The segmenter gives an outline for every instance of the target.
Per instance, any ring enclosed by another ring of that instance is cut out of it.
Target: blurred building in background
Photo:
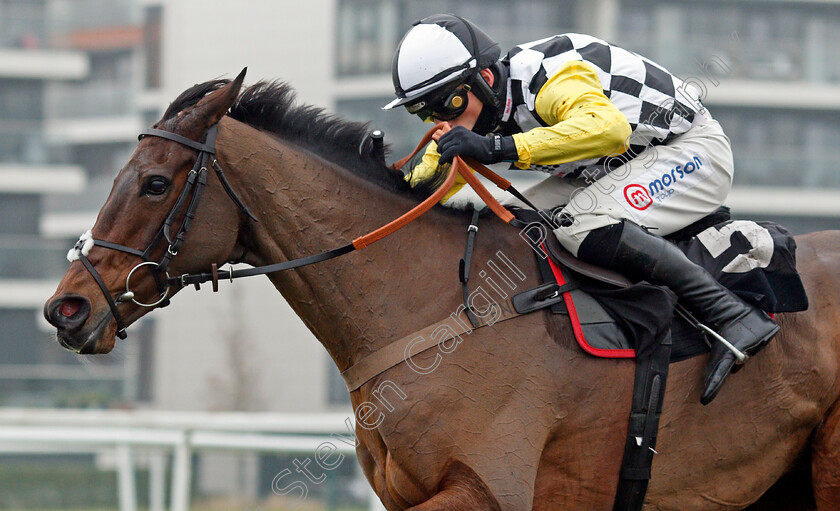
[[[687,1],[681,0],[308,0],[0,0],[0,326],[0,406],[125,406],[165,409],[307,412],[350,411],[345,388],[327,354],[266,279],[244,279],[217,292],[185,290],[169,306],[134,325],[112,355],[83,359],[64,351],[54,340],[39,311],[67,266],[64,256],[79,234],[91,227],[116,174],[133,151],[139,130],[155,122],[169,102],[191,84],[223,76],[231,78],[247,65],[247,83],[280,78],[299,90],[299,99],[384,130],[395,159],[409,151],[428,127],[403,111],[380,111],[393,95],[390,67],[395,46],[413,21],[437,12],[453,12],[474,21],[499,41],[504,53],[513,45],[568,31],[591,33],[654,59],[702,90],[705,104],[733,141],[736,163],[736,187],[729,202],[738,218],[776,219],[798,233],[833,228],[840,213],[840,173],[833,168],[840,155],[840,1],[728,0]],[[228,485],[263,492],[270,487],[271,475],[285,467],[263,468],[260,477],[242,485],[227,477],[223,464],[207,464],[205,485],[224,492]]]
[[[41,315],[44,296],[50,296],[67,265],[65,255],[70,241],[89,227],[93,210],[110,186],[114,171],[129,154],[142,121],[133,106],[135,69],[140,63],[143,35],[132,1],[4,0],[0,2],[0,203],[0,325],[0,405],[78,406],[146,400],[148,383],[142,380],[143,343],[124,349],[115,357],[82,363],[68,352],[57,350],[55,341]],[[138,338],[148,338],[149,330],[138,324]]]

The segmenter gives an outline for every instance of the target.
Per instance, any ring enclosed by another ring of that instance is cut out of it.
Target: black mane
[[[317,107],[297,104],[295,91],[286,83],[274,81],[270,82],[259,82],[242,90],[237,100],[228,113],[232,118],[261,130],[269,132],[283,139],[305,148],[332,162],[352,171],[361,177],[377,184],[390,191],[417,197],[399,173],[393,172],[382,163],[369,136],[369,124],[349,121]],[[177,113],[195,105],[206,95],[228,84],[230,80],[213,80],[192,86],[182,93],[169,105],[160,123],[175,117]]]

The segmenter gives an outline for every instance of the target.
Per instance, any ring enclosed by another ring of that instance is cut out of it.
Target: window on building
[[[337,35],[337,49],[338,75],[346,76],[381,73],[389,70],[397,33],[396,27],[398,23],[397,3],[381,0],[372,0],[352,1],[346,0],[339,3]]]
[[[139,11],[138,6],[141,2],[134,0],[50,0],[50,15],[51,29],[57,33],[66,34],[89,29],[96,29],[104,27],[124,27],[134,25],[139,22]]]
[[[44,116],[44,91],[43,82],[36,80],[24,80],[0,79],[0,161],[5,162],[28,163],[45,163],[47,158],[47,150],[41,127],[41,123]]]
[[[39,218],[41,211],[41,203],[40,196],[35,194],[15,193],[0,193],[0,218],[4,219],[0,227],[0,235],[5,235],[9,234],[16,235],[22,234],[27,235],[35,235],[39,233]]]
[[[162,87],[162,16],[163,10],[162,6],[150,6],[145,9],[144,34],[144,45],[146,65],[145,66],[145,87],[151,89],[156,89]]]
[[[0,110],[3,122],[26,120],[36,121],[43,117],[43,82],[39,80],[28,80],[0,79]]]
[[[650,57],[679,75],[695,75],[702,64],[716,58],[728,66],[727,77],[763,80],[833,82],[840,81],[840,62],[834,57],[835,49],[840,41],[840,4],[793,6],[778,2],[739,2],[734,0],[710,2],[676,2],[661,0],[624,0],[619,18],[617,43]]]
[[[25,48],[38,48],[46,45],[46,0],[0,0],[0,47]]]
[[[70,118],[117,117],[132,113],[133,103],[133,54],[131,50],[92,52],[88,54],[90,66],[89,74],[84,81],[51,83],[47,90],[46,107],[50,117],[62,119]]]
[[[835,163],[840,157],[837,141],[840,137],[840,127],[836,112],[738,107],[713,109],[714,115],[732,141],[735,163],[735,183],[741,185],[811,187],[823,187],[840,188],[840,174],[836,173]]]
[[[68,247],[74,243],[67,240],[48,240],[40,238],[37,234],[38,226],[37,208],[35,212],[27,210],[23,219],[30,233],[22,234],[8,234],[9,227],[4,227],[1,231],[8,231],[0,234],[0,279],[27,279],[40,280],[53,279],[56,283],[66,271],[68,264],[66,258]],[[0,212],[11,210],[10,203],[18,206],[22,201],[12,199],[8,200],[3,199],[0,203]],[[18,218],[9,218],[8,224],[19,224]]]
[[[38,128],[33,126],[33,122],[8,122],[0,124],[0,162],[26,163],[39,164],[47,163],[48,153],[43,132]]]
[[[389,73],[394,52],[401,37],[415,21],[436,13],[455,13],[477,24],[500,44],[503,54],[516,44],[572,30],[576,9],[574,0],[537,0],[530,2],[511,2],[503,0],[427,0],[422,2],[407,0],[340,0],[337,14],[336,43],[337,75],[350,76]]]

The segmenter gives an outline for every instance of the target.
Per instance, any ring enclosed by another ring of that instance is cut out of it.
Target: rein
[[[217,291],[219,281],[272,273],[301,267],[329,260],[366,247],[396,232],[421,216],[437,204],[455,183],[456,175],[460,175],[499,218],[506,223],[517,226],[521,223],[497,201],[471,171],[468,165],[484,176],[501,189],[507,191],[532,208],[537,209],[506,180],[483,165],[469,158],[455,157],[444,182],[432,195],[406,213],[389,223],[342,246],[322,253],[269,265],[237,270],[219,270],[214,262],[210,272],[187,274],[171,277],[167,271],[168,265],[177,254],[185,239],[194,218],[207,181],[208,164],[215,172],[228,196],[246,217],[254,221],[258,221],[233,190],[215,156],[217,124],[208,129],[205,142],[201,143],[171,132],[152,128],[142,131],[139,137],[152,136],[167,139],[198,151],[198,157],[179,196],[158,232],[146,249],[142,251],[119,244],[93,238],[89,232],[82,236],[67,256],[69,260],[79,259],[95,280],[107,302],[117,325],[117,337],[126,339],[126,326],[118,310],[119,303],[131,301],[142,307],[166,307],[169,303],[169,292],[172,285],[183,287],[191,284],[200,290],[200,284],[212,281],[213,290]],[[144,260],[129,271],[125,285],[125,291],[114,297],[86,255],[94,245],[131,254]],[[131,278],[138,269],[150,265],[159,293],[158,299],[150,304],[137,301],[131,287]],[[390,169],[398,171],[427,144],[432,140],[432,134],[439,128],[436,126],[429,130],[411,154],[396,162]],[[169,245],[158,262],[151,259],[151,254],[164,238]],[[184,218],[175,236],[171,236],[172,225],[183,210]]]
[[[300,267],[328,260],[366,247],[396,232],[421,216],[437,204],[455,183],[456,175],[460,174],[497,216],[506,223],[517,226],[520,224],[509,211],[501,205],[467,167],[467,163],[503,190],[508,191],[533,209],[537,210],[521,193],[516,190],[508,180],[499,176],[482,164],[468,158],[455,157],[446,179],[434,193],[409,211],[391,222],[369,233],[355,239],[349,244],[318,254],[270,265],[237,270],[218,270],[214,264],[211,272],[183,275],[168,279],[170,283],[183,286],[193,284],[198,290],[200,285],[212,280],[214,292],[218,287],[218,281],[267,274]],[[390,166],[393,171],[398,171],[426,145],[432,140],[432,135],[438,127],[434,127],[427,132],[412,153]]]

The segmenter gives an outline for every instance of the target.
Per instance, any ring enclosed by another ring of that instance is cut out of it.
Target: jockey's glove
[[[483,164],[491,164],[506,161],[518,161],[518,154],[513,137],[493,133],[486,136],[479,135],[461,126],[456,126],[441,136],[437,143],[438,152],[442,155],[439,160],[441,164],[452,163],[454,156],[470,157]]]
[[[415,167],[406,178],[413,189],[430,194],[434,192],[445,180],[452,165],[446,164],[447,165],[433,166],[424,165]]]
[[[433,165],[425,164],[415,166],[409,174],[405,178],[409,183],[413,189],[418,190],[424,193],[431,194],[444,183],[452,164],[437,165],[436,158],[434,158],[435,161]],[[455,181],[450,191],[445,194],[439,203],[444,204],[464,186],[466,182],[460,174],[456,174]]]

